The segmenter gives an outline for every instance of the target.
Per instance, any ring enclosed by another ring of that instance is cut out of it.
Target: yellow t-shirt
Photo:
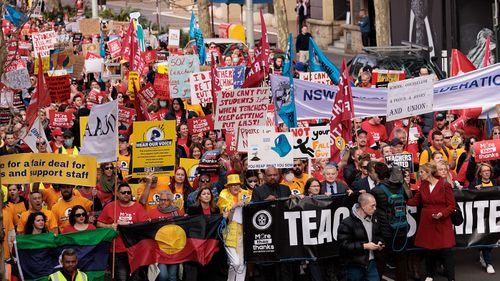
[[[198,116],[199,117],[204,117],[205,115],[202,108],[200,104],[192,104],[190,105],[185,102],[185,108],[187,111],[191,111],[195,112]]]
[[[301,185],[300,182],[298,182],[294,181],[290,183],[283,181],[282,180],[281,184],[288,186],[290,190],[292,195],[294,195],[303,194],[304,190],[304,185]]]
[[[46,215],[47,219],[46,226],[47,224],[47,230],[52,231],[58,227],[58,223],[56,218],[52,211],[46,209],[42,209],[42,212]],[[26,224],[29,216],[29,215],[34,211],[30,210],[22,213],[20,217],[19,222],[17,226],[17,233],[20,234],[24,234]]]
[[[250,202],[251,196],[250,192],[246,191],[248,190],[241,189],[237,196],[235,196],[229,192],[228,188],[224,188],[219,195],[219,198],[217,204],[221,212],[221,213],[225,211],[224,210],[228,211],[237,203],[241,200],[245,202],[245,203]]]
[[[87,212],[90,212],[93,202],[83,197],[79,196],[73,196],[69,202],[65,201],[66,200],[61,199],[52,207],[52,211],[54,215],[57,220],[60,234],[64,228],[69,224],[69,214],[72,208],[76,205],[80,205],[85,208]]]

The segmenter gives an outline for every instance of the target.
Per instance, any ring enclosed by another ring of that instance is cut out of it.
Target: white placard
[[[293,149],[292,145],[293,139],[291,133],[270,133],[266,134],[250,134],[248,137],[248,170],[264,169],[270,166],[278,168],[293,168]]]
[[[434,90],[433,85],[433,77],[429,75],[411,79],[396,82],[388,84],[387,109],[386,115],[388,121],[400,119],[427,113],[433,111]]]
[[[330,127],[328,124],[327,126],[307,127],[291,128],[290,131],[293,136],[293,152],[294,158],[305,158],[303,157],[312,158],[330,158],[331,153],[330,150]]]
[[[274,127],[264,126],[255,126],[253,127],[246,127],[238,128],[237,150],[240,152],[247,152],[248,146],[248,136],[251,134],[267,134],[272,132],[276,132]]]
[[[333,85],[333,83],[326,72],[299,72],[299,79],[301,80],[314,82],[326,85]]]
[[[178,29],[169,29],[168,38],[168,45],[171,46],[179,46],[180,44],[180,30]]]
[[[190,73],[191,98],[191,103],[194,104],[201,104],[199,103],[206,104],[211,103],[213,99],[212,98],[211,86],[210,71],[205,71],[201,72]]]
[[[96,58],[98,59],[89,59],[85,60],[85,67],[86,73],[93,73],[98,72],[99,74],[102,70],[102,67],[104,63],[104,59],[100,58]]]
[[[41,32],[35,33],[32,35],[32,39],[35,56],[36,58],[40,54],[41,57],[45,57],[50,56],[50,50],[55,48],[54,47],[55,43],[56,45],[57,38],[56,40],[57,34],[53,31],[48,31],[46,32]]]

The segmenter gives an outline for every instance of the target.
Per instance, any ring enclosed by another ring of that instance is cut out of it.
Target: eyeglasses
[[[120,192],[122,195],[130,195],[133,193],[130,191],[124,191]]]
[[[367,165],[363,166],[360,167],[363,169],[367,169]]]
[[[451,139],[453,137],[451,136],[445,136],[444,139]]]
[[[75,213],[75,215],[73,216],[78,217],[86,217],[86,214],[84,213]]]
[[[200,182],[203,183],[208,183],[211,181],[208,179],[201,179]]]
[[[258,180],[248,180],[249,183],[258,183]]]
[[[111,170],[115,167],[111,166],[107,166],[109,167],[104,167],[104,170]]]

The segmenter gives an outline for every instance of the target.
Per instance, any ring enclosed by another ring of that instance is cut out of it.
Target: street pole
[[[98,18],[98,0],[92,0],[91,4],[92,6],[92,18]]]
[[[253,20],[253,0],[245,0],[246,8],[246,30],[247,44],[249,48],[254,48],[254,36],[253,31],[254,27]]]
[[[499,1],[495,0],[493,6],[493,14],[494,12],[493,18],[494,36],[498,46],[498,43],[500,39],[500,25],[499,12],[500,14],[499,7]],[[495,51],[495,63],[498,63],[500,60],[500,48],[496,46]]]
[[[158,36],[161,32],[160,23],[160,4],[159,0],[156,0],[156,13],[157,13],[156,17],[158,32]]]

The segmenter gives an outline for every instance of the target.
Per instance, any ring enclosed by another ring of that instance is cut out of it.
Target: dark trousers
[[[380,278],[385,274],[386,270],[386,265],[389,261],[393,261],[396,268],[396,272],[395,281],[404,281],[408,280],[407,273],[407,254],[405,251],[399,252],[395,252],[390,249],[391,245],[386,245],[386,247],[378,254],[376,259],[377,267]],[[389,239],[385,241],[390,241]],[[392,243],[387,243],[390,244]]]
[[[300,273],[300,262],[281,262],[279,263],[266,265],[260,264],[256,265],[260,274],[260,278],[256,278],[256,280],[269,281],[291,281],[298,280]]]
[[[370,33],[368,32],[362,32],[362,40],[363,46],[367,47],[370,46]]]
[[[435,265],[437,260],[441,260],[443,262],[444,266],[445,273],[449,281],[455,280],[454,259],[454,254],[452,248],[445,248],[447,249],[430,250],[426,250],[425,259],[426,277],[431,277],[432,279],[434,275]]]
[[[346,268],[346,280],[349,281],[380,281],[379,276],[377,272],[377,268],[376,264],[374,260],[370,260],[367,268],[361,266],[357,266],[347,265]]]
[[[114,280],[119,281],[125,281],[130,280],[130,268],[128,260],[128,256],[126,252],[122,252],[124,253],[115,253],[115,269]],[[112,253],[109,258],[112,259]],[[112,263],[109,264],[112,265]]]

